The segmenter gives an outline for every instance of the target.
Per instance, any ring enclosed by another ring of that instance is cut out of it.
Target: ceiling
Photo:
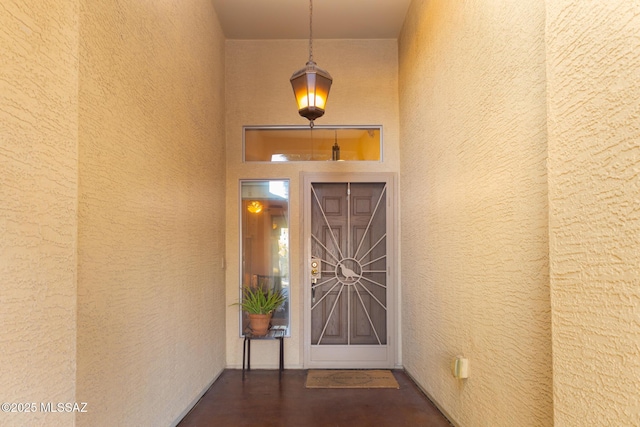
[[[396,39],[400,32],[411,0],[316,0],[313,4],[313,39]],[[227,39],[309,39],[309,1],[305,0],[212,0]]]

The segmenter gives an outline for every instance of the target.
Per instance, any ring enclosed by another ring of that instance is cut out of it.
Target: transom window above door
[[[312,128],[300,126],[292,127],[258,127],[246,126],[243,130],[243,162],[283,162],[306,161],[382,161],[382,126],[341,126],[337,127],[317,126]]]

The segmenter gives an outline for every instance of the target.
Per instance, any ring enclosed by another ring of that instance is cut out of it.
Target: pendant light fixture
[[[300,115],[306,118],[310,121],[310,127],[313,128],[314,124],[314,120],[325,114],[325,107],[332,82],[332,78],[328,72],[319,68],[313,60],[312,39],[312,21],[313,7],[312,0],[310,0],[310,11],[309,52],[309,59],[305,67],[295,72],[290,79]]]
[[[337,141],[337,129],[335,132],[335,140],[334,144],[332,148],[332,160],[335,161],[339,161],[340,159],[340,148]]]
[[[248,204],[247,209],[250,213],[258,214],[262,211],[264,206],[258,201],[253,201]]]

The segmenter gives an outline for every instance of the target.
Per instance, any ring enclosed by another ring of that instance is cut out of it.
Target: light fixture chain
[[[310,0],[310,15],[309,13],[310,19],[310,28],[309,35],[310,33],[309,42],[309,62],[313,62],[312,37],[312,21],[313,7],[312,0]]]

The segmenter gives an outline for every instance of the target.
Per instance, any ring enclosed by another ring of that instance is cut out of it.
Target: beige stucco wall
[[[551,330],[548,261],[544,20],[544,2],[473,1],[465,2],[413,0],[399,43],[401,149],[403,332],[403,360],[405,368],[458,426],[552,426]],[[458,380],[451,375],[451,362],[457,354],[470,359],[470,379]]]
[[[225,326],[224,273],[221,266],[224,244],[224,126],[224,40],[211,1],[98,2],[80,1],[79,160],[77,399],[89,403],[89,412],[78,417],[77,426],[171,425],[187,409],[225,366]]]
[[[640,104],[640,19],[637,2],[613,0],[605,2],[554,1],[547,4],[547,48],[548,56],[550,251],[552,305],[555,426],[637,426],[640,419]]]
[[[285,340],[285,368],[301,368],[303,361],[301,278],[301,217],[300,172],[397,172],[399,168],[398,105],[397,78],[397,44],[395,40],[314,40],[314,58],[320,67],[328,70],[334,80],[324,116],[316,121],[316,125],[382,125],[384,134],[384,162],[303,162],[286,164],[242,163],[242,127],[246,125],[308,125],[308,121],[298,115],[289,79],[293,73],[304,66],[308,58],[308,40],[273,40],[269,41],[227,40],[226,45],[226,99],[227,181],[226,208],[227,222],[226,254],[227,304],[237,302],[239,292],[239,179],[290,179],[291,276],[292,282],[291,338]],[[238,307],[228,307],[227,312],[227,362],[230,367],[240,367],[242,363],[242,341],[238,336]],[[277,346],[266,342],[255,342],[252,347],[252,367],[277,367]]]
[[[17,1],[2,1],[0,9],[0,50],[2,58],[0,69],[0,326],[0,394],[2,403],[36,403],[36,413],[0,413],[0,426],[44,425],[55,426],[72,425],[74,415],[40,412],[40,402],[73,402],[75,397],[76,293],[77,129],[78,7],[72,2],[45,3],[39,0]]]

